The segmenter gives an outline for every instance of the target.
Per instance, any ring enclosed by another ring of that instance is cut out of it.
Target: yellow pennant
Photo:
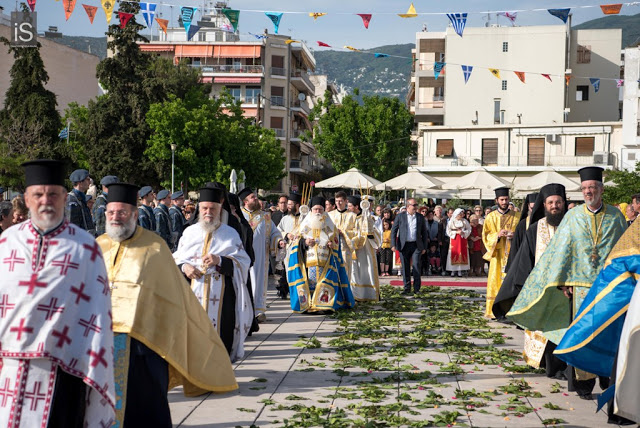
[[[361,50],[358,49],[351,46],[345,46],[343,47],[352,51],[360,52]]]
[[[418,16],[418,15],[415,8],[413,3],[412,2],[406,14],[399,14],[397,15],[403,18],[414,18]]]
[[[110,23],[114,6],[114,0],[101,0],[101,3],[106,15],[107,24],[108,23]]]
[[[489,70],[496,78],[500,79],[500,71],[499,69],[495,69],[489,68]]]
[[[317,20],[318,17],[321,17],[326,15],[326,13],[317,13],[319,12],[313,13],[314,12],[310,13],[309,12],[309,16],[314,18],[314,21]]]
[[[284,42],[287,44],[296,43],[300,43],[300,41],[291,39],[287,40]]]

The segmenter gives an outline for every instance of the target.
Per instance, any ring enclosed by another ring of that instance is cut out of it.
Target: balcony
[[[425,165],[434,166],[482,167],[537,167],[541,168],[548,167],[562,168],[565,167],[576,168],[594,165],[594,156],[553,156],[547,155],[543,157],[511,156],[512,157],[502,156],[482,159],[481,155],[477,157],[463,156],[453,156],[437,157],[430,154],[425,160]],[[610,155],[607,163],[599,166],[612,166],[614,162]]]
[[[278,76],[285,77],[286,75],[286,70],[285,68],[275,67],[271,67],[271,76]]]
[[[286,131],[285,129],[273,128],[273,132],[274,131],[277,138],[286,138]]]
[[[273,96],[269,98],[271,107],[285,107],[284,98],[283,96]]]
[[[189,66],[200,70],[203,74],[212,75],[227,75],[231,74],[236,75],[242,75],[244,74],[254,76],[258,74],[264,74],[264,67],[261,65],[218,65],[196,64],[190,64]]]
[[[291,83],[299,90],[305,92],[315,93],[315,86],[312,84],[306,71],[301,69],[296,69],[291,71]]]
[[[415,101],[410,104],[410,109],[414,114],[417,122],[433,122],[437,123],[442,122],[444,114],[444,96],[437,95],[429,98],[423,101],[415,102]]]
[[[301,101],[297,99],[291,101],[290,106],[292,110],[292,111],[305,113],[307,115],[311,114],[310,113],[310,109],[308,103],[305,101]]]
[[[293,129],[290,134],[291,138],[291,140],[300,140],[302,135],[304,135],[307,130]]]
[[[299,173],[307,173],[311,171],[312,169],[311,165],[309,164],[308,160],[300,159],[292,159],[290,162],[290,169],[289,167],[290,172]]]

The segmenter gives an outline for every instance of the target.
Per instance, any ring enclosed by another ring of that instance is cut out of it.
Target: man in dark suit
[[[399,214],[394,221],[391,234],[392,250],[398,249],[401,255],[402,269],[404,288],[403,294],[410,294],[411,290],[411,262],[413,259],[413,274],[414,282],[413,287],[415,294],[420,290],[421,282],[421,255],[425,253],[428,246],[429,235],[424,217],[417,212],[418,205],[414,199],[407,200],[407,211]]]

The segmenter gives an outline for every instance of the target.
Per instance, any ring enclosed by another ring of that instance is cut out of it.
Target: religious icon
[[[319,300],[320,300],[321,303],[328,303],[329,301],[329,294],[328,290],[324,289],[323,289]]]
[[[298,292],[300,304],[301,306],[306,305],[307,301],[307,298],[303,289],[300,289]]]

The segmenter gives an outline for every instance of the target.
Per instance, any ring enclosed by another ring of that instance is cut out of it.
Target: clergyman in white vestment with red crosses
[[[66,197],[64,166],[60,161],[40,160],[25,163],[26,184],[25,201],[30,211],[31,219],[7,229],[0,237],[0,386],[0,427],[109,427],[114,421],[113,335],[111,328],[111,300],[106,268],[99,246],[87,232],[65,220],[64,212]]]

